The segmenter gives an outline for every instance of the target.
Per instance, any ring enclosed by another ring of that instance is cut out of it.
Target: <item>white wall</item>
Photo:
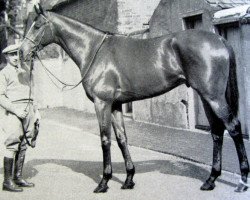
[[[62,106],[70,108],[77,109],[93,113],[94,109],[93,103],[86,97],[85,92],[81,84],[73,90],[65,91],[60,90],[64,86],[52,77],[54,84],[51,80],[38,60],[36,61],[34,67],[35,91],[39,106],[41,108],[61,107]],[[42,61],[45,66],[56,76],[62,81],[70,84],[74,84],[78,83],[81,79],[80,73],[78,68],[71,59],[64,60],[61,58],[56,59],[51,59]],[[58,86],[56,88],[55,84]]]

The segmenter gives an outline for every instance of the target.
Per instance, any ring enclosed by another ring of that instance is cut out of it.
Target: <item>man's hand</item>
[[[26,109],[22,108],[16,108],[14,112],[15,115],[21,119],[24,119],[26,116],[27,118],[28,112]]]

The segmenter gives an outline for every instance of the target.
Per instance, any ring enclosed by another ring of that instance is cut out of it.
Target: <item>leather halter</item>
[[[30,32],[35,25],[35,23],[34,21],[26,35],[23,37],[33,43],[35,45],[34,48],[29,54],[31,54],[38,50],[41,46],[42,48],[41,42],[44,36],[46,25],[47,27],[47,23],[50,27],[50,29],[52,33],[52,35],[54,35],[53,32],[53,30],[50,23],[51,23],[42,13],[41,15],[45,20],[46,21],[44,26],[43,24],[43,29],[37,33],[37,34],[34,39],[32,39],[29,37],[28,36]],[[35,40],[40,34],[41,36],[38,42],[35,41]]]

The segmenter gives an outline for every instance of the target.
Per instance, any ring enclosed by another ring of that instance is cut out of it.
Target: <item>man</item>
[[[28,182],[22,178],[22,173],[27,145],[27,144],[33,147],[35,146],[35,140],[39,129],[35,125],[38,121],[40,117],[37,107],[34,104],[33,85],[33,79],[30,70],[25,70],[20,67],[19,58],[18,54],[20,45],[14,44],[5,48],[2,53],[5,54],[8,63],[0,72],[0,125],[3,130],[5,139],[4,143],[5,147],[4,160],[4,180],[2,189],[6,191],[19,192],[23,191],[22,187],[33,187],[34,184]]]

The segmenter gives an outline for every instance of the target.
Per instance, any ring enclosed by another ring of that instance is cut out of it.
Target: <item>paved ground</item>
[[[54,119],[50,112],[45,112],[43,122],[38,140],[37,147],[28,151],[24,173],[24,176],[36,184],[36,188],[25,189],[23,193],[13,193],[0,191],[0,200],[61,200],[103,200],[107,199],[112,200],[122,199],[139,200],[197,200],[246,200],[250,199],[250,192],[239,194],[234,192],[234,187],[238,180],[238,175],[224,171],[221,177],[217,183],[214,191],[206,192],[199,191],[199,188],[208,175],[210,170],[209,166],[193,162],[173,156],[138,147],[130,146],[130,150],[136,167],[135,186],[133,190],[125,191],[120,189],[122,183],[125,179],[125,172],[123,160],[120,151],[115,142],[112,143],[113,178],[109,183],[109,188],[108,193],[102,194],[94,194],[93,191],[100,180],[102,172],[102,155],[99,136],[92,134],[92,128],[91,120],[87,118],[82,122],[86,128],[90,127],[90,132],[73,124],[77,120],[74,120],[67,114],[67,118],[68,123],[62,123]],[[2,171],[2,163],[0,163],[0,184],[3,180]],[[2,151],[0,151],[0,157],[2,157]]]
[[[212,161],[212,139],[210,133],[202,131],[196,132],[184,130],[178,130],[171,128],[137,122],[125,117],[125,124],[127,132],[129,144],[134,146],[141,147],[148,149],[173,155],[204,164],[211,165]],[[56,122],[71,125],[94,134],[99,135],[99,130],[96,116],[79,111],[63,108],[56,108],[50,109],[43,110],[42,114],[44,118],[52,120]],[[239,168],[238,159],[232,139],[227,134],[224,138],[223,151],[223,169],[235,173],[239,173]],[[245,139],[245,145],[248,153],[248,157],[250,161],[250,142]]]

